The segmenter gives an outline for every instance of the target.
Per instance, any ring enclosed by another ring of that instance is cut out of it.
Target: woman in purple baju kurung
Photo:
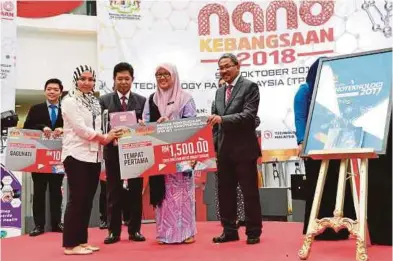
[[[150,203],[154,206],[156,211],[157,239],[160,243],[170,244],[175,243],[191,243],[195,241],[196,228],[195,211],[195,185],[194,178],[191,172],[182,172],[173,174],[153,176],[149,178],[150,190]],[[181,89],[179,78],[176,67],[169,64],[163,64],[157,67],[155,76],[157,81],[157,91],[151,95],[146,103],[143,114],[143,120],[146,122],[156,122],[160,123],[169,120],[174,120],[183,118],[196,117],[196,107],[193,98],[187,93]]]

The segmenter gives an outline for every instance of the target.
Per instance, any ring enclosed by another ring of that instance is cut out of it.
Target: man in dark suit
[[[111,244],[120,241],[121,225],[122,200],[126,200],[130,205],[130,221],[128,226],[129,240],[138,241],[145,241],[145,237],[140,232],[142,216],[142,200],[143,178],[127,179],[129,193],[123,193],[123,182],[120,177],[120,170],[118,150],[118,145],[111,143],[104,147],[104,155],[107,179],[108,224],[109,236],[105,239],[104,244]],[[113,77],[116,91],[105,95],[100,98],[101,105],[103,110],[108,110],[109,115],[111,113],[125,111],[135,111],[137,120],[142,119],[143,108],[145,104],[146,98],[135,93],[131,93],[131,87],[134,76],[134,71],[132,66],[127,63],[119,63],[114,68]],[[121,198],[125,195],[129,197],[126,199]]]
[[[102,229],[106,229],[108,228],[107,221],[107,202],[106,183],[106,179],[104,180],[100,180],[100,190],[99,201],[100,223],[99,228]],[[129,190],[128,192],[127,184],[124,184],[123,187],[122,205],[123,207],[122,211],[123,223],[124,225],[128,226],[130,221],[130,206],[128,200],[128,196]],[[116,91],[115,86],[113,86],[111,90]]]
[[[63,226],[61,222],[61,215],[62,193],[61,188],[64,174],[40,173],[32,173],[33,185],[34,185],[33,204],[33,215],[35,224],[35,228],[30,232],[30,236],[37,236],[44,233],[45,219],[45,198],[46,188],[49,183],[50,201],[50,206],[52,231],[57,232],[63,232]],[[46,101],[43,103],[37,104],[31,107],[28,114],[23,127],[25,129],[33,129],[42,130],[47,138],[51,135],[57,137],[62,134],[63,120],[61,113],[61,109],[59,101],[63,91],[63,87],[62,82],[58,79],[49,79],[45,85],[45,91]]]
[[[216,135],[217,143],[218,171],[218,193],[220,209],[221,221],[224,230],[221,236],[213,238],[213,242],[220,243],[239,240],[239,237],[236,225],[236,187],[239,182],[244,197],[246,220],[247,244],[255,244],[260,242],[260,236],[262,228],[261,210],[259,197],[258,184],[257,159],[261,156],[261,152],[255,131],[257,115],[259,104],[259,90],[257,84],[250,81],[244,78],[240,75],[240,66],[236,56],[232,54],[224,54],[219,60],[218,64],[221,76],[226,82],[225,86],[217,90],[212,114],[208,119],[208,123],[213,126],[218,126]]]

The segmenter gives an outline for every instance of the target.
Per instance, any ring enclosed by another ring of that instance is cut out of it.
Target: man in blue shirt
[[[30,236],[37,236],[44,233],[45,219],[45,195],[47,186],[49,183],[51,223],[53,232],[63,232],[63,226],[61,223],[61,213],[62,193],[61,188],[64,174],[40,173],[32,173],[33,185],[34,185],[33,204],[33,215],[35,224],[35,228],[30,232]],[[44,103],[33,105],[30,109],[23,127],[25,129],[33,129],[42,130],[47,138],[52,135],[55,138],[60,136],[62,134],[63,120],[61,113],[60,100],[63,90],[62,82],[58,79],[49,79],[46,83],[44,88],[46,99]]]

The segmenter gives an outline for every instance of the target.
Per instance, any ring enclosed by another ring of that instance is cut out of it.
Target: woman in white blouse
[[[82,65],[76,68],[73,77],[75,88],[62,100],[62,114],[64,121],[62,159],[67,176],[70,194],[65,213],[64,222],[63,241],[64,253],[68,255],[81,255],[90,254],[94,251],[98,251],[99,248],[87,244],[88,230],[88,225],[91,212],[93,199],[98,185],[102,158],[102,146],[121,136],[121,130],[113,130],[106,135],[102,134],[101,127],[101,108],[98,99],[95,97],[93,92],[95,84],[95,73],[90,66]]]

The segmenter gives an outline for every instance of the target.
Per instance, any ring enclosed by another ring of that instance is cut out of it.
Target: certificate
[[[109,114],[110,120],[110,124],[111,128],[127,128],[137,124],[137,120],[136,116],[135,111],[126,111],[122,112],[117,112],[111,113]]]

